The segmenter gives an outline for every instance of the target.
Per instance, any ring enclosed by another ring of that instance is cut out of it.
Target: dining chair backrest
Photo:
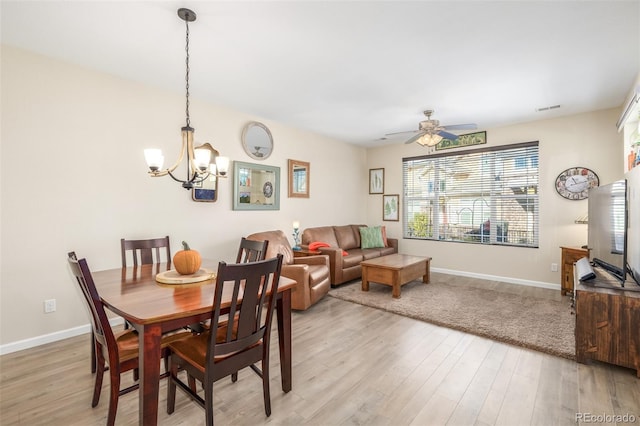
[[[78,259],[74,251],[68,254],[68,262],[72,272],[75,277],[89,310],[94,337],[103,351],[106,349],[108,356],[108,361],[111,365],[118,362],[118,347],[103,304],[97,290],[87,263],[85,259]]]
[[[236,263],[244,263],[265,260],[268,244],[268,240],[260,241],[249,240],[242,236],[236,260]]]
[[[160,263],[164,260],[161,259],[161,248],[165,248],[165,262],[171,262],[171,256],[169,236],[161,238],[134,240],[121,239],[122,266],[127,268],[127,251],[131,251],[133,260],[133,266],[138,266],[139,263],[143,265],[146,264]]]
[[[257,343],[268,344],[275,301],[282,263],[282,255],[278,254],[276,258],[250,263],[227,264],[223,262],[219,263],[212,313],[211,330],[217,330],[229,319],[233,318],[233,325],[223,326],[224,336],[211,333],[208,344],[206,367],[210,371],[215,371],[214,362],[216,357],[226,357],[233,358],[233,354],[239,353]],[[223,294],[229,291],[230,285],[232,295],[230,305],[226,311],[222,306]],[[239,355],[236,371],[246,366],[243,359]],[[265,308],[266,314],[262,315]]]

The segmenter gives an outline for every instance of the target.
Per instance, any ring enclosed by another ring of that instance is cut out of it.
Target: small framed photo
[[[377,169],[369,169],[369,194],[384,194],[384,168],[379,168]]]
[[[399,194],[393,194],[391,195],[383,195],[383,221],[399,221]]]

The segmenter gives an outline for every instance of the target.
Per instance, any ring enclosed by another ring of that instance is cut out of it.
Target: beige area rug
[[[391,287],[371,282],[369,292],[361,291],[361,281],[354,281],[330,290],[329,295],[336,298],[383,310],[446,327],[570,359],[575,359],[575,317],[572,313],[568,297],[560,297],[560,291],[549,290],[436,273],[431,273],[431,284],[426,285],[420,281],[414,281],[401,287],[401,299],[392,299]]]

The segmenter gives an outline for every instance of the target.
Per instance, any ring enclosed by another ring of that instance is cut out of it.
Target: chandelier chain
[[[185,77],[186,85],[186,126],[190,128],[190,123],[189,104],[190,106],[189,97],[190,93],[189,92],[189,76],[190,72],[189,61],[190,58],[189,53],[189,24],[188,19],[185,19],[186,29],[186,45],[185,49],[186,51],[186,57],[185,61],[186,67],[186,73]]]

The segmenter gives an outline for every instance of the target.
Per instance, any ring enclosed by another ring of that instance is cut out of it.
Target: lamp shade
[[[217,156],[215,160],[217,169],[219,175],[223,176],[227,174],[229,168],[229,164],[230,162],[229,157]]]
[[[164,160],[164,156],[162,155],[162,151],[159,149],[145,149],[144,152],[146,162],[149,168],[153,171],[161,170],[163,165]]]

